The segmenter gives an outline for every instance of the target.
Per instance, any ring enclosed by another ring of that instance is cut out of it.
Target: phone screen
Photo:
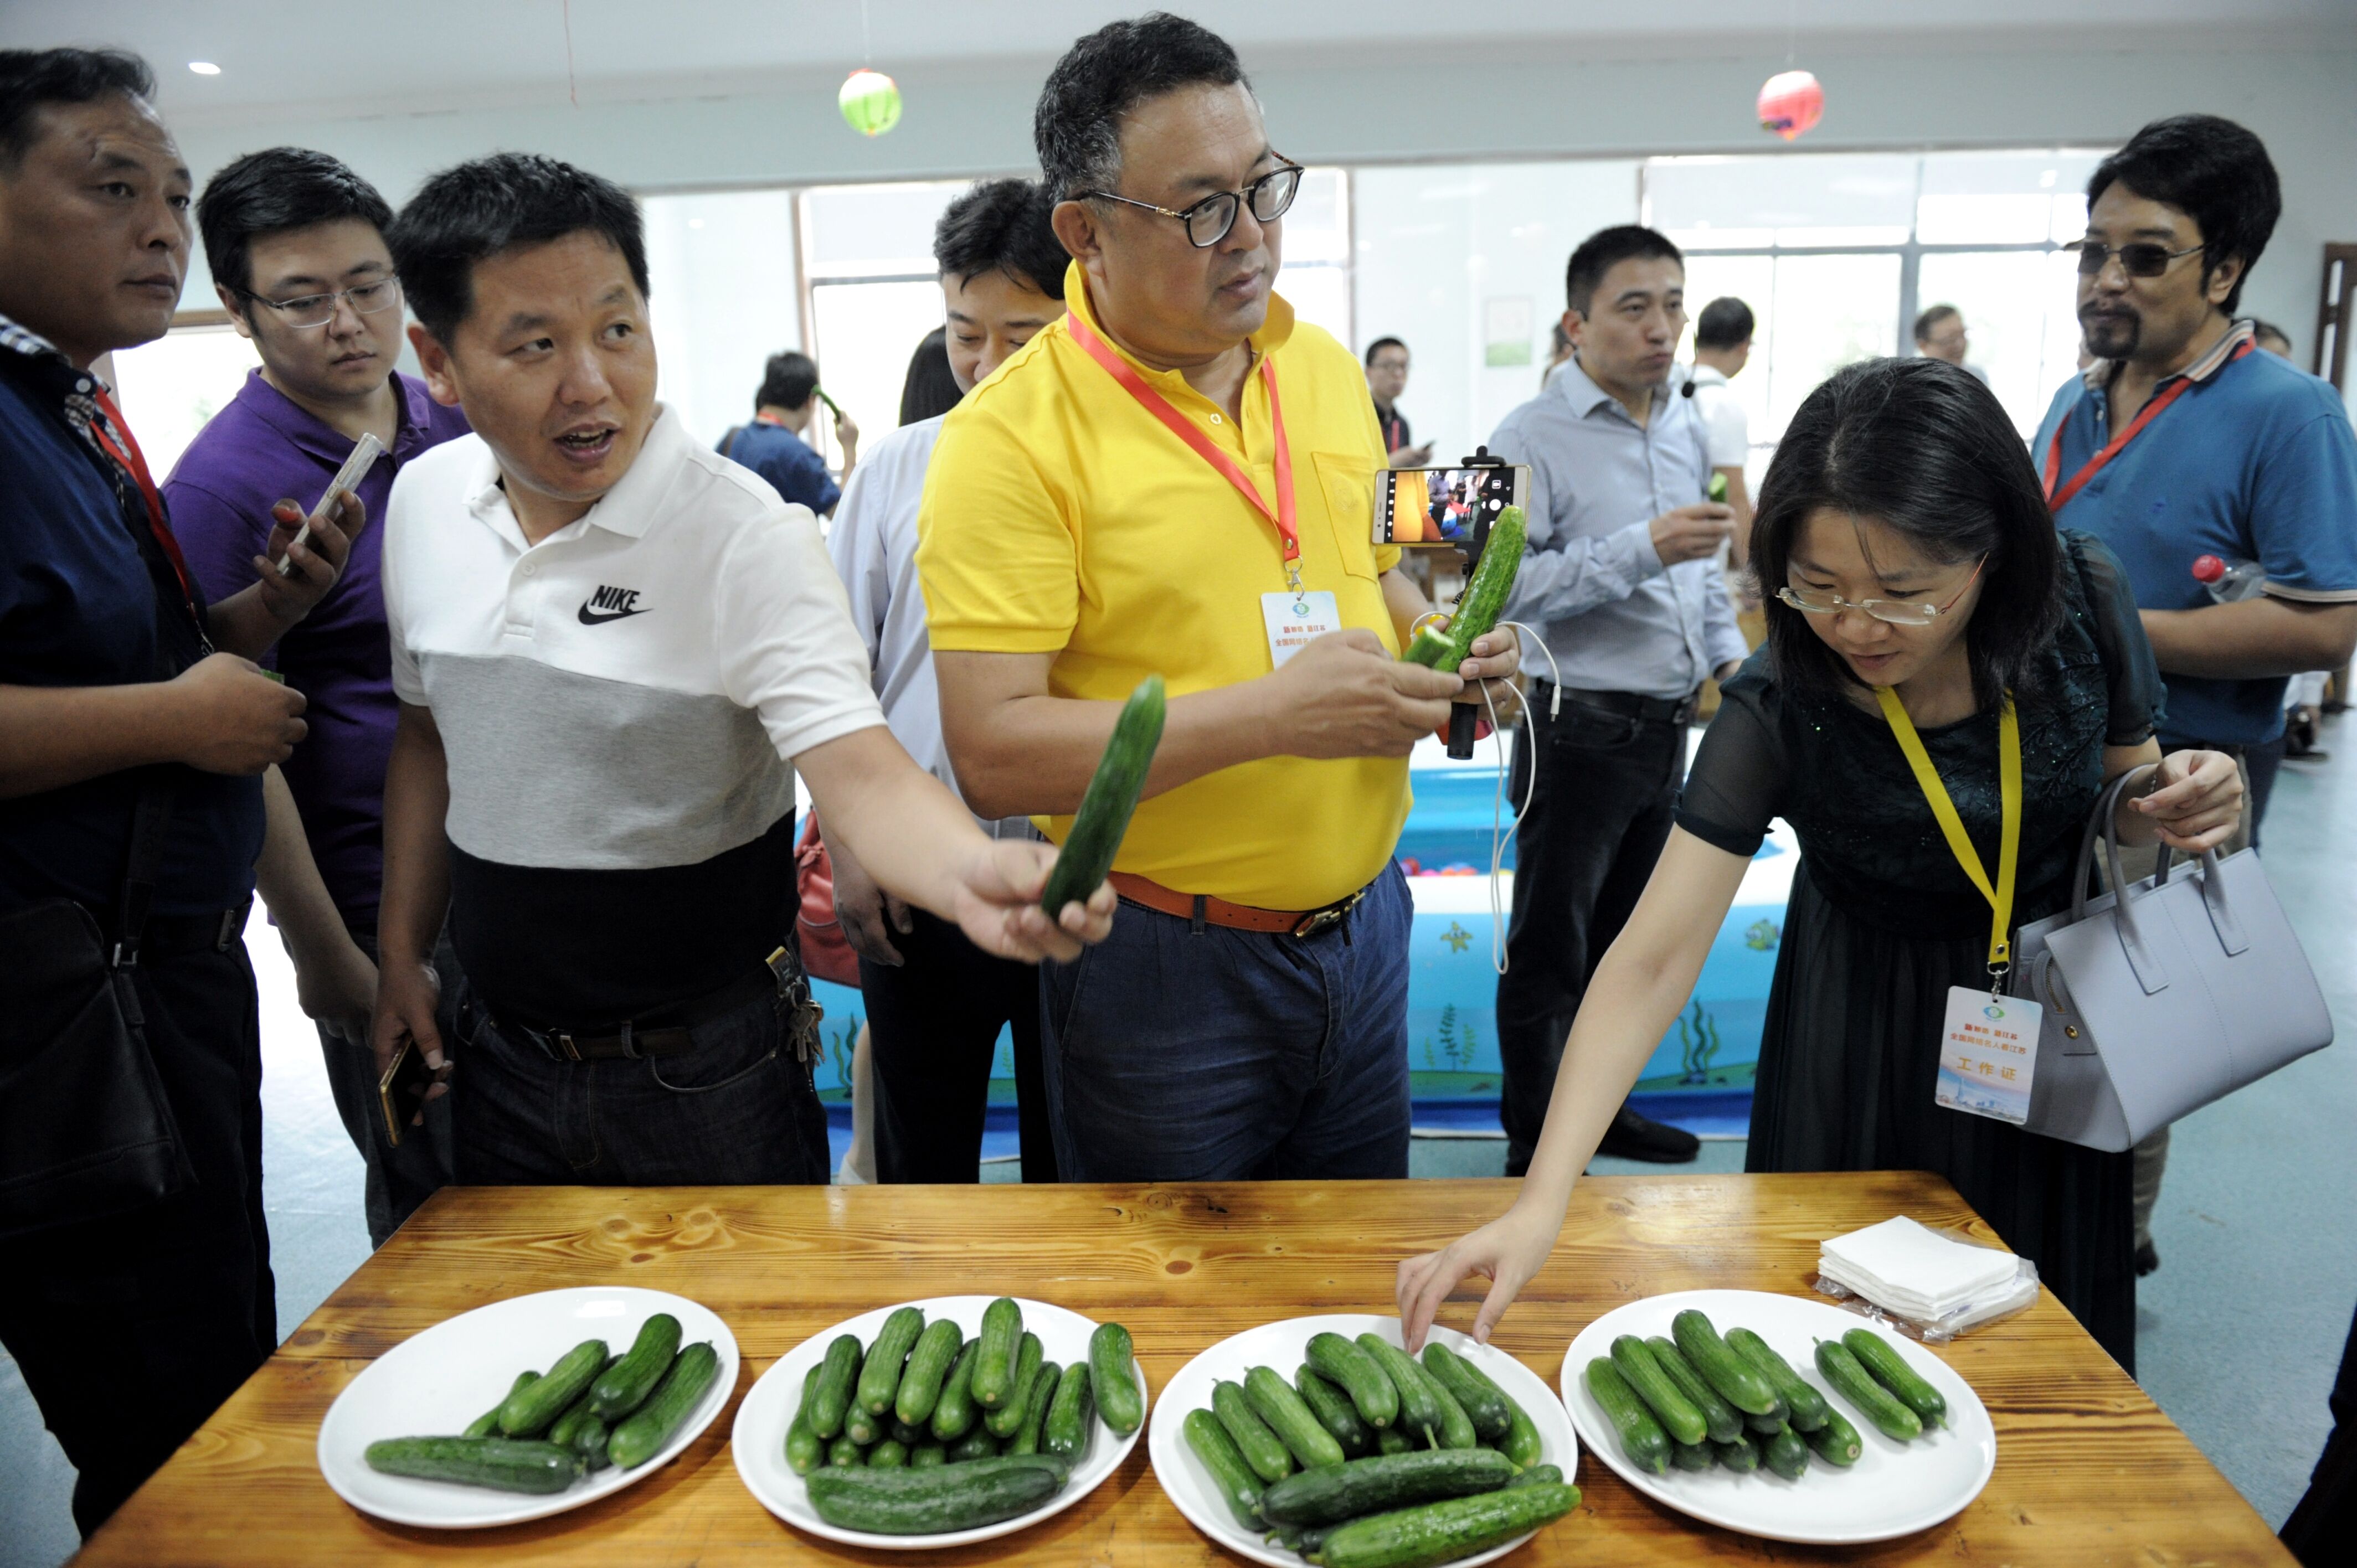
[[[395,1059],[380,1081],[381,1106],[391,1143],[398,1147],[414,1117],[422,1108],[435,1074],[413,1042],[404,1040]]]
[[[1485,518],[1491,522],[1506,504],[1523,504],[1529,475],[1528,466],[1404,468],[1388,470],[1378,476],[1373,539],[1375,543],[1455,547],[1472,539],[1476,524]]]

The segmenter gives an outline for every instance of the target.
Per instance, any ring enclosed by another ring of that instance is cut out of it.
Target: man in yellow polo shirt
[[[1061,839],[1124,699],[1146,675],[1162,673],[1172,695],[1164,738],[1115,868],[1125,905],[1108,943],[1042,976],[1043,1057],[1060,1171],[1068,1180],[1405,1176],[1409,1120],[1405,1019],[1410,897],[1391,855],[1408,806],[1407,754],[1473,679],[1508,676],[1517,657],[1510,634],[1485,639],[1460,671],[1433,672],[1396,659],[1409,625],[1430,607],[1372,539],[1374,483],[1387,463],[1356,359],[1269,291],[1280,262],[1280,220],[1301,172],[1274,153],[1234,51],[1196,24],[1161,15],[1110,26],[1078,42],[1049,77],[1034,125],[1059,236],[1073,256],[1066,319],[1044,329],[947,418],[929,474],[918,551],[949,752],[970,806],[987,816],[1031,812]]]

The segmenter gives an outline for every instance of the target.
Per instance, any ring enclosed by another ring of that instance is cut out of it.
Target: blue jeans
[[[1123,900],[1109,939],[1071,964],[1041,966],[1043,1063],[1060,1178],[1082,1181],[1405,1177],[1408,1170],[1410,1105],[1405,1013],[1412,905],[1404,875],[1390,864],[1342,922],[1306,940],[1203,925]]]
[[[662,1058],[580,1061],[553,1059],[527,1035],[504,1033],[462,982],[454,1010],[458,1035],[451,1088],[457,1180],[470,1185],[711,1185],[825,1184],[830,1176],[825,1121],[808,1061],[797,1059],[783,999],[769,994],[691,1030],[693,1049]]]

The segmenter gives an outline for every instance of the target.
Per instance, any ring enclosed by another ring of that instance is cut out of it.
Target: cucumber
[[[1764,1447],[1764,1460],[1770,1470],[1789,1480],[1797,1480],[1807,1471],[1809,1460],[1809,1448],[1802,1435],[1788,1425],[1770,1438]]]
[[[996,1438],[978,1422],[965,1435],[946,1448],[946,1461],[953,1466],[990,1459],[1000,1453],[1000,1445]]]
[[[619,1468],[632,1468],[651,1459],[673,1436],[716,1379],[719,1362],[716,1351],[709,1342],[699,1342],[678,1352],[662,1380],[635,1412],[615,1427],[608,1446],[608,1456]]]
[[[599,1417],[612,1424],[634,1411],[648,1398],[679,1350],[683,1330],[679,1320],[669,1313],[655,1313],[641,1326],[630,1348],[597,1377],[591,1389],[592,1407]]]
[[[1304,1469],[1343,1465],[1347,1457],[1338,1441],[1329,1433],[1300,1395],[1272,1369],[1256,1366],[1248,1371],[1243,1385],[1247,1402],[1278,1437]]]
[[[1443,1415],[1416,1364],[1402,1349],[1371,1332],[1359,1335],[1356,1342],[1386,1375],[1398,1394],[1399,1422],[1410,1436],[1430,1446],[1438,1446]]]
[[[878,1442],[866,1455],[866,1466],[872,1469],[902,1468],[906,1466],[909,1451],[906,1445],[888,1437]]]
[[[880,1440],[887,1434],[883,1419],[870,1412],[855,1399],[845,1413],[842,1434],[863,1449]]]
[[[1411,1358],[1410,1361],[1441,1414],[1438,1447],[1458,1451],[1478,1446],[1478,1435],[1468,1413],[1445,1385]]]
[[[1108,1322],[1100,1326],[1092,1336],[1089,1355],[1092,1393],[1099,1416],[1116,1435],[1125,1436],[1138,1429],[1145,1417],[1143,1400],[1133,1370],[1134,1352],[1130,1332],[1120,1323]]]
[[[912,1350],[895,1395],[893,1410],[899,1423],[913,1428],[928,1423],[938,1401],[944,1381],[963,1346],[963,1337],[957,1324],[946,1318],[926,1325]]]
[[[1491,527],[1472,579],[1459,597],[1445,630],[1426,628],[1416,633],[1402,658],[1448,673],[1455,673],[1469,654],[1471,643],[1493,628],[1501,613],[1519,569],[1526,541],[1526,516],[1523,507],[1511,505],[1504,507]]]
[[[1817,1368],[1832,1387],[1888,1436],[1903,1444],[1921,1435],[1921,1421],[1917,1412],[1891,1393],[1867,1373],[1852,1351],[1841,1343],[1819,1340],[1815,1347]]]
[[[979,1408],[971,1398],[970,1380],[981,1343],[979,1338],[967,1342],[958,1355],[936,1402],[929,1424],[933,1439],[946,1444],[964,1435],[980,1417]]]
[[[799,1476],[807,1476],[826,1462],[826,1444],[812,1431],[806,1415],[798,1414],[789,1429],[784,1444],[785,1456],[790,1467]]]
[[[1431,1568],[1504,1543],[1566,1516],[1579,1505],[1582,1494],[1576,1486],[1559,1484],[1508,1488],[1470,1497],[1462,1497],[1354,1520],[1330,1530],[1319,1549],[1323,1568]]]
[[[892,1313],[869,1348],[856,1384],[857,1403],[872,1414],[880,1417],[892,1408],[906,1361],[922,1330],[925,1317],[920,1307],[901,1306]]]
[[[1804,1434],[1821,1428],[1832,1411],[1822,1393],[1797,1375],[1788,1362],[1758,1335],[1746,1327],[1730,1328],[1724,1337],[1727,1346],[1763,1374],[1787,1407],[1790,1425]]]
[[[1846,1467],[1856,1463],[1862,1452],[1862,1444],[1857,1431],[1844,1416],[1829,1408],[1826,1423],[1806,1435],[1808,1443],[1817,1457],[1836,1467]]]
[[[1020,1305],[1010,1298],[1002,1297],[992,1301],[984,1312],[977,1338],[979,1348],[970,1385],[973,1401],[985,1410],[996,1410],[1016,1392],[1015,1363],[1023,1332]]]
[[[1163,730],[1166,707],[1165,682],[1161,675],[1153,673],[1135,688],[1121,711],[1047,880],[1040,903],[1052,919],[1069,901],[1087,900],[1109,873],[1136,805]]]
[[[1511,1429],[1511,1417],[1504,1396],[1491,1380],[1480,1376],[1466,1359],[1437,1340],[1430,1340],[1423,1352],[1422,1364],[1428,1376],[1455,1399],[1468,1416],[1480,1441],[1493,1445],[1502,1444]]]
[[[1710,1469],[1716,1462],[1709,1444],[1707,1441],[1699,1444],[1673,1444],[1672,1462],[1675,1468],[1691,1471],[1702,1471]]]
[[[856,1335],[843,1334],[830,1343],[823,1364],[811,1374],[813,1391],[809,1410],[813,1433],[823,1440],[831,1440],[841,1433],[863,1360],[863,1346]]]
[[[837,1468],[861,1467],[865,1466],[865,1451],[846,1432],[834,1438],[828,1446],[826,1459],[828,1466]]]
[[[1364,1457],[1374,1451],[1374,1436],[1346,1393],[1305,1362],[1298,1369],[1294,1382],[1305,1403],[1340,1445],[1346,1458]]]
[[[1728,491],[1728,483],[1725,474],[1714,471],[1706,490],[1706,499],[1713,503],[1725,503]]]
[[[1241,1385],[1224,1380],[1214,1384],[1212,1411],[1255,1473],[1267,1484],[1284,1479],[1294,1468],[1289,1452],[1252,1408]]]
[[[977,1528],[1031,1511],[1063,1488],[1064,1477],[1054,1469],[1034,1465],[986,1469],[976,1464],[909,1469],[822,1472],[808,1480],[809,1501],[822,1519],[840,1528],[892,1535],[933,1534]]]
[[[591,1474],[610,1466],[611,1462],[609,1455],[610,1431],[603,1420],[592,1413],[583,1423],[575,1435],[574,1449],[584,1460],[587,1468]]]
[[[1443,1449],[1363,1459],[1302,1471],[1267,1487],[1261,1494],[1260,1512],[1272,1525],[1327,1525],[1438,1499],[1501,1489],[1516,1478],[1516,1467],[1501,1454],[1485,1448],[1463,1451]]]
[[[1258,1509],[1262,1492],[1259,1477],[1249,1466],[1229,1434],[1211,1412],[1198,1408],[1188,1412],[1181,1427],[1189,1447],[1211,1476],[1214,1485],[1238,1524],[1248,1530],[1259,1530],[1263,1522]]]
[[[501,1402],[468,1424],[462,1434],[469,1438],[489,1436],[496,1434],[498,1418],[508,1398],[537,1382],[542,1375],[538,1369],[528,1369],[519,1374]]]
[[[1509,1434],[1501,1449],[1518,1466],[1528,1467],[1539,1463],[1543,1451],[1543,1444],[1534,1424],[1523,1407],[1509,1395],[1505,1395],[1510,1417]]]
[[[363,1456],[369,1467],[385,1474],[467,1484],[521,1493],[549,1494],[565,1490],[585,1473],[583,1462],[574,1451],[550,1443],[489,1436],[426,1436],[384,1439],[368,1444]]]
[[[1762,1437],[1772,1436],[1790,1429],[1787,1418],[1775,1416],[1755,1416],[1746,1415],[1745,1420],[1746,1429],[1752,1434]]]
[[[1038,1369],[1025,1398],[1025,1413],[1023,1421],[1008,1440],[1006,1453],[1016,1455],[1030,1455],[1040,1452],[1047,1417],[1064,1369],[1056,1362],[1045,1361]]]
[[[592,1383],[549,1427],[544,1435],[546,1441],[582,1451],[576,1439],[585,1423],[593,1417],[596,1379]],[[609,1369],[620,1358],[610,1358],[607,1365]]]
[[[1915,1371],[1888,1341],[1871,1330],[1861,1327],[1849,1330],[1843,1336],[1843,1343],[1872,1377],[1917,1414],[1925,1427],[1943,1425],[1946,1411],[1944,1398]]]
[[[1610,1359],[1624,1380],[1652,1411],[1671,1439],[1677,1444],[1690,1446],[1702,1443],[1709,1432],[1704,1415],[1661,1367],[1644,1342],[1633,1335],[1621,1335],[1610,1345]]]
[[[1394,1426],[1376,1431],[1377,1454],[1386,1455],[1418,1452],[1416,1445],[1406,1434]]]
[[[1527,1486],[1561,1484],[1565,1478],[1560,1468],[1553,1464],[1542,1464],[1523,1470],[1508,1482],[1509,1488]]]
[[[1758,1441],[1748,1433],[1734,1441],[1724,1444],[1714,1442],[1711,1446],[1715,1458],[1721,1466],[1738,1474],[1749,1474],[1758,1471],[1762,1461],[1762,1452]]]
[[[1727,1402],[1746,1414],[1775,1414],[1778,1397],[1765,1377],[1727,1346],[1705,1314],[1689,1308],[1677,1314],[1673,1321],[1673,1338],[1689,1364]]]
[[[939,1442],[929,1442],[917,1445],[909,1451],[909,1469],[920,1469],[941,1466],[946,1463],[946,1448]]]
[[[1597,1358],[1590,1362],[1584,1374],[1587,1387],[1616,1431],[1626,1456],[1639,1468],[1658,1475],[1665,1473],[1669,1457],[1669,1440],[1656,1419],[1625,1381],[1609,1358]]]
[[[1398,1412],[1398,1392],[1380,1366],[1355,1342],[1333,1332],[1319,1332],[1312,1337],[1305,1350],[1307,1361],[1318,1373],[1343,1390],[1366,1424],[1379,1432],[1393,1425]]]
[[[1004,1441],[1014,1435],[1023,1423],[1031,1389],[1044,1359],[1043,1345],[1035,1333],[1025,1331],[1015,1360],[1016,1373],[1010,1396],[996,1408],[986,1411],[983,1419],[992,1434]]]
[[[1084,1361],[1065,1368],[1060,1376],[1042,1429],[1039,1446],[1043,1454],[1076,1466],[1088,1450],[1093,1433],[1093,1400],[1090,1369]]]
[[[608,1363],[608,1347],[601,1338],[583,1341],[559,1359],[543,1377],[528,1386],[512,1391],[500,1409],[497,1422],[500,1434],[511,1438],[534,1437],[544,1433],[587,1388]]]
[[[1658,1366],[1704,1414],[1709,1440],[1721,1443],[1732,1442],[1743,1434],[1743,1417],[1704,1380],[1670,1339],[1656,1336],[1645,1341]]]
[[[929,1429],[911,1425],[899,1420],[895,1416],[888,1421],[885,1435],[890,1439],[900,1443],[904,1448],[911,1449],[929,1439]]]

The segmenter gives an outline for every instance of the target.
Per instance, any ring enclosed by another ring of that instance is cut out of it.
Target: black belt
[[[1700,695],[1699,691],[1680,699],[1661,699],[1631,693],[1562,688],[1565,701],[1620,715],[1681,725],[1691,724],[1696,714]],[[1546,693],[1554,689],[1554,683],[1542,680],[1533,682],[1532,693],[1524,704],[1526,711],[1535,712],[1548,710],[1551,703]]]
[[[136,952],[140,958],[160,958],[203,951],[226,953],[240,942],[253,901],[250,897],[234,908],[189,916],[151,916],[145,920]],[[112,914],[92,911],[112,949],[118,936]]]
[[[492,1019],[502,1034],[530,1040],[553,1060],[570,1061],[658,1058],[683,1054],[694,1047],[692,1031],[765,997],[783,994],[812,1013],[811,1026],[814,1030],[818,1008],[810,1001],[807,981],[780,949],[767,968],[692,1001],[615,1025],[597,1025],[592,1029],[533,1028]]]

